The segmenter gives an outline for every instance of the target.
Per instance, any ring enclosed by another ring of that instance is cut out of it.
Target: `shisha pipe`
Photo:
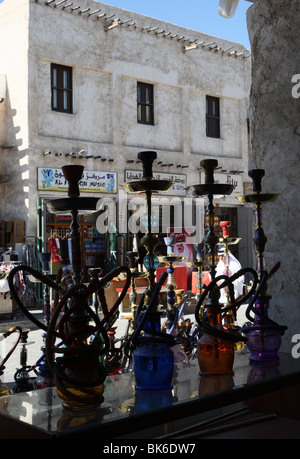
[[[157,236],[152,233],[152,215],[151,206],[152,194],[155,193],[165,192],[170,189],[174,182],[167,180],[157,180],[153,178],[153,171],[152,169],[154,160],[158,157],[156,151],[145,151],[138,153],[138,159],[141,160],[143,167],[143,175],[142,180],[134,181],[122,184],[126,191],[130,193],[142,194],[146,194],[147,212],[148,217],[147,222],[147,232],[141,241],[148,252],[143,261],[145,267],[146,267],[149,284],[145,297],[145,303],[149,304],[150,300],[153,296],[155,280],[155,271],[159,264],[158,257],[154,254],[154,250],[158,242]],[[153,313],[157,312],[158,300],[156,296],[156,307],[153,312]]]
[[[215,183],[214,176],[214,171],[218,165],[218,161],[213,159],[208,159],[200,162],[200,166],[205,170],[205,183],[187,187],[188,196],[207,196],[208,202],[205,221],[208,228],[207,234],[205,238],[205,242],[208,247],[209,272],[211,278],[211,282],[201,296],[197,304],[195,312],[195,317],[202,331],[200,338],[197,344],[197,354],[200,370],[203,375],[215,375],[228,374],[232,373],[234,357],[234,342],[241,340],[241,337],[227,331],[223,328],[221,317],[222,311],[222,307],[219,301],[220,294],[218,289],[228,285],[232,301],[234,297],[232,281],[240,272],[229,278],[226,276],[220,276],[216,277],[216,249],[219,239],[214,230],[217,223],[217,219],[214,210],[213,199],[214,195],[230,195],[233,190],[233,185]],[[205,307],[204,320],[199,317],[200,308],[204,299],[209,293],[209,298]],[[225,281],[219,286],[216,283],[222,279]],[[252,285],[256,286],[256,282]]]
[[[249,359],[256,362],[273,362],[279,360],[278,353],[281,343],[281,337],[287,328],[286,326],[282,326],[271,320],[268,315],[269,303],[271,297],[268,293],[267,281],[280,267],[279,261],[268,273],[265,267],[264,254],[265,246],[267,242],[262,223],[262,203],[276,201],[280,195],[272,193],[262,193],[261,181],[265,174],[264,169],[252,169],[248,173],[253,182],[253,194],[240,196],[237,197],[238,201],[244,204],[250,203],[254,204],[254,212],[256,223],[256,227],[253,241],[256,247],[257,263],[257,271],[260,282],[260,284],[255,294],[246,311],[246,316],[253,325],[249,327],[243,327],[242,332],[246,334],[248,338],[247,344],[251,354]],[[250,316],[252,311],[254,317]]]
[[[231,273],[230,270],[230,264],[229,245],[235,245],[240,242],[241,238],[233,237],[229,237],[229,229],[231,225],[231,221],[220,221],[219,224],[222,230],[222,237],[219,238],[219,242],[224,245],[224,260],[225,270],[224,274],[229,277]],[[233,311],[228,310],[224,318],[225,322],[230,328],[234,328],[234,322],[236,315],[236,310],[231,310]],[[226,290],[226,305],[229,305],[230,299],[230,295],[228,290]]]
[[[130,270],[126,267],[120,267],[101,279],[92,279],[87,287],[82,281],[82,274],[80,236],[78,218],[79,212],[86,213],[96,211],[98,198],[79,198],[79,182],[83,172],[83,166],[64,166],[63,171],[66,179],[69,183],[68,192],[68,197],[51,201],[47,205],[51,213],[71,213],[72,217],[71,229],[72,263],[72,272],[65,266],[61,267],[55,283],[37,271],[26,266],[19,266],[12,270],[8,279],[12,296],[27,317],[32,318],[18,297],[14,287],[14,276],[18,270],[27,271],[53,289],[54,293],[54,308],[52,317],[48,327],[34,319],[34,323],[47,332],[46,343],[46,349],[47,361],[54,375],[58,393],[63,400],[63,406],[68,409],[85,409],[97,407],[103,401],[104,381],[106,377],[106,373],[98,358],[109,349],[109,340],[107,334],[107,327],[115,312],[126,293],[130,282]],[[101,299],[103,300],[104,318],[100,321],[99,316],[88,306],[88,297],[97,291],[103,292],[103,286],[121,272],[128,273],[124,288],[114,306],[108,310],[104,294]],[[86,339],[93,334],[97,339],[101,334],[104,345],[102,347],[95,343],[88,344]],[[53,337],[60,337],[63,341],[55,348],[53,341]],[[63,309],[67,310],[61,318],[56,331],[58,316]],[[55,353],[61,353],[64,357],[54,359]],[[95,327],[89,324],[91,317],[95,323]],[[63,276],[66,287],[61,284]],[[62,343],[66,346],[62,351],[61,347]]]
[[[173,263],[179,262],[183,262],[186,257],[184,256],[178,256],[174,255],[173,246],[175,242],[175,237],[165,237],[164,240],[167,246],[167,255],[159,257],[159,261],[164,263],[168,263],[167,271],[168,275],[166,286],[167,292],[167,321],[165,327],[168,329],[173,331],[171,332],[177,334],[178,315],[179,313],[177,305],[178,299],[180,302],[180,297],[184,290],[176,292],[177,284],[176,284],[174,276],[175,269]],[[176,294],[177,292],[177,301],[176,299]]]

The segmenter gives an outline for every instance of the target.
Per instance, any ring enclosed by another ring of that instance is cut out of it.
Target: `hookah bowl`
[[[206,306],[206,318],[202,319],[199,315],[200,308],[202,304],[202,295],[198,301],[195,312],[195,317],[199,325],[203,326],[202,333],[197,344],[197,356],[201,374],[205,376],[231,374],[234,360],[234,343],[231,339],[230,334],[227,335],[223,327],[221,319],[221,305],[219,302],[219,292],[215,283],[215,287],[205,291],[205,295],[210,292],[209,300]],[[216,249],[219,239],[214,230],[215,227],[218,222],[215,215],[214,210],[213,199],[214,195],[228,195],[232,193],[233,189],[233,185],[214,183],[214,170],[218,165],[218,160],[208,159],[200,162],[200,166],[205,170],[205,183],[188,187],[187,192],[189,196],[207,196],[208,202],[205,221],[208,228],[208,232],[205,238],[205,242],[208,247],[208,258],[210,275],[213,283],[215,281],[217,253]]]
[[[250,360],[254,362],[275,362],[279,360],[278,352],[281,344],[283,334],[287,327],[279,325],[270,319],[268,313],[271,297],[268,293],[267,280],[278,270],[280,263],[276,264],[269,273],[265,270],[264,252],[267,241],[262,224],[262,203],[273,202],[277,200],[280,194],[261,193],[262,189],[261,182],[265,174],[264,169],[252,169],[248,173],[253,182],[253,194],[240,196],[236,198],[243,204],[254,204],[254,214],[256,226],[253,241],[256,247],[257,265],[257,270],[260,284],[255,295],[247,308],[246,315],[252,325],[248,327],[244,327],[242,330],[248,337],[247,345],[250,352]],[[250,315],[251,311],[254,315],[254,318]]]

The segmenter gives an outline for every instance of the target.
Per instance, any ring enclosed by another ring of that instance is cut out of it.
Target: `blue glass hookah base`
[[[173,352],[168,345],[162,342],[146,341],[135,350],[133,354],[133,365],[136,383],[136,390],[141,391],[157,391],[168,390],[172,388],[172,382],[174,366],[174,356]]]

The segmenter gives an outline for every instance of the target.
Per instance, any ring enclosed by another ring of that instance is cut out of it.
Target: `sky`
[[[130,11],[142,14],[153,18],[158,19],[207,34],[239,43],[250,49],[246,20],[246,11],[252,4],[245,0],[240,0],[238,8],[234,17],[230,19],[224,19],[218,13],[219,0],[188,0],[186,3],[181,0],[107,0],[101,2],[103,3]],[[10,0],[0,0],[0,4],[4,1]],[[80,0],[76,1],[80,6]]]
[[[253,4],[245,0],[240,0],[238,8],[234,17],[230,19],[222,18],[218,13],[219,0],[189,0],[185,2],[180,0],[103,0],[102,3],[121,8],[167,22],[221,38],[240,43],[250,49],[246,18],[246,11]],[[78,0],[79,5],[81,0]]]

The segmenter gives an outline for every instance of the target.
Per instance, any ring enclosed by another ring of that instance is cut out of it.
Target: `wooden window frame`
[[[220,138],[220,99],[217,97],[210,96],[206,96],[206,133],[207,137],[218,138]]]
[[[68,113],[73,114],[73,94],[72,67],[51,63],[51,107],[53,111]]]
[[[151,84],[141,82],[137,82],[137,121],[139,124],[154,125],[154,86]],[[147,96],[147,89],[149,92],[149,99]]]

